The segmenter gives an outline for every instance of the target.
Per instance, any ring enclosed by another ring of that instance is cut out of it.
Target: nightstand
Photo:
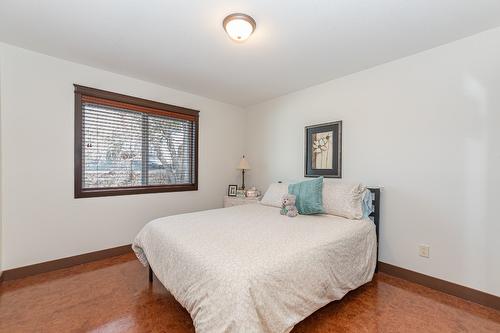
[[[253,198],[247,197],[243,198],[237,197],[224,196],[224,208],[241,205],[249,204],[258,203],[261,197],[251,197]]]

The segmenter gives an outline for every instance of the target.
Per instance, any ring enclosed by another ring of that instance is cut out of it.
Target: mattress
[[[376,262],[377,243],[374,224],[370,219],[352,220],[330,215],[299,216],[292,218],[278,214],[280,209],[259,204],[252,204],[172,216],[157,219],[144,226],[135,239],[133,248],[139,260],[145,265],[150,265],[158,279],[190,314],[197,332],[288,332],[299,322],[318,309],[332,301],[341,299],[346,293],[372,280]]]

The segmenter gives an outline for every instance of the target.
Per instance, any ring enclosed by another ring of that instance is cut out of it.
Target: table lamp
[[[241,189],[244,190],[245,188],[245,170],[247,170],[251,169],[249,164],[244,154],[241,159],[237,168],[237,169],[242,170],[242,184]]]

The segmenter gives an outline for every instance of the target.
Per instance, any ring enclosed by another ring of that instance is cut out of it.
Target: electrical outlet
[[[430,254],[430,246],[428,245],[422,244],[418,246],[419,254],[422,257],[428,258],[430,257],[429,252]]]

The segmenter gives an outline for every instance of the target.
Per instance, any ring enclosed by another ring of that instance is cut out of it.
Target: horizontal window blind
[[[197,116],[152,108],[93,96],[80,95],[81,134],[80,136],[81,166],[80,192],[106,190],[120,192],[120,190],[143,189],[161,188],[168,192],[169,187],[181,190],[183,186],[191,186],[197,183],[197,162],[196,157],[197,137]]]

